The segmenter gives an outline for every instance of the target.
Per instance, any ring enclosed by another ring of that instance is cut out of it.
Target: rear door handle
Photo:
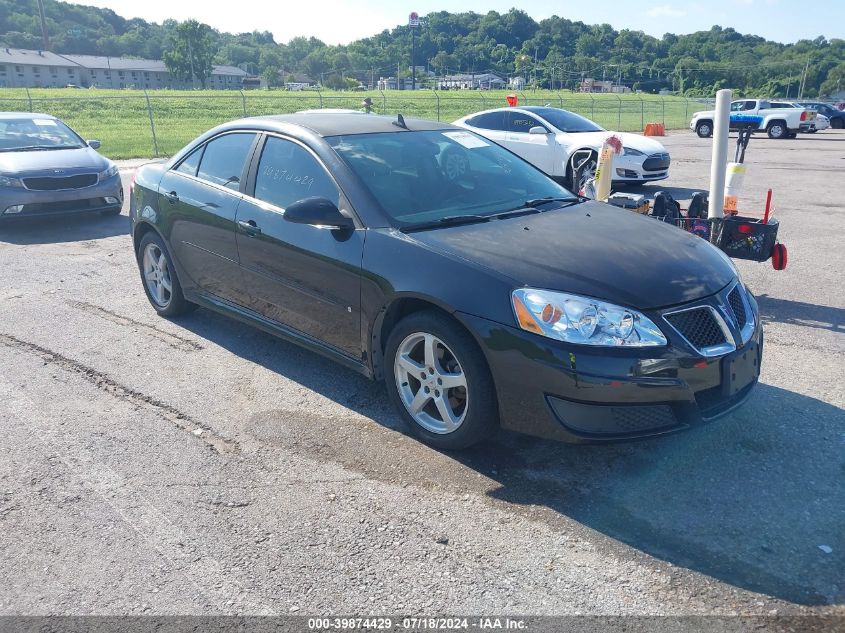
[[[166,199],[172,204],[175,204],[179,202],[179,198],[178,194],[174,191],[172,191],[165,194]]]
[[[237,223],[238,227],[246,234],[253,237],[261,234],[261,229],[257,225],[254,220],[238,220]]]

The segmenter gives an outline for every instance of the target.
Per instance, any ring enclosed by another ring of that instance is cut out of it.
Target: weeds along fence
[[[469,113],[505,105],[505,91],[386,91],[382,92],[260,91],[114,91],[42,90],[0,90],[0,111],[38,112],[60,117],[86,138],[95,138],[103,142],[103,152],[113,158],[127,158],[171,155],[201,133],[218,124],[241,117],[287,113],[308,109],[342,108],[360,110],[365,96],[372,99],[375,113],[396,114],[450,122]],[[608,95],[541,91],[517,93],[520,105],[547,105],[564,108],[582,115],[611,130],[642,132],[646,123],[663,123],[667,129],[686,128],[693,112],[711,107],[713,101],[641,95]]]

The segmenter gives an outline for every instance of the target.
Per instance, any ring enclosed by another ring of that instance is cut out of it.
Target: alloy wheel
[[[589,180],[595,178],[597,163],[596,159],[591,157],[586,160],[578,169],[579,178],[578,179],[578,191],[582,191]]]
[[[154,243],[148,243],[144,251],[143,260],[143,270],[144,282],[150,295],[158,306],[165,308],[169,305],[172,297],[173,284],[167,259],[160,247]]]
[[[407,411],[420,426],[434,434],[448,434],[458,429],[466,417],[468,398],[467,378],[459,361],[452,350],[440,339],[432,334],[424,332],[415,332],[406,337],[397,348],[394,364],[394,374],[399,395]]]

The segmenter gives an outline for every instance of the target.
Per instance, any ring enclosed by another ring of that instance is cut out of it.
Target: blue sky
[[[203,0],[78,0],[82,3],[108,8],[125,17],[140,17],[157,23],[169,18],[181,20],[195,18],[221,30],[236,32],[269,29],[278,41],[285,42],[297,35],[313,35],[330,44],[344,43],[373,34],[407,21],[408,13],[413,10],[422,15],[437,10],[486,12],[492,10],[503,12],[516,5],[515,1],[471,0],[398,2],[394,0],[312,0],[294,4],[286,0],[239,0],[233,9],[223,10],[220,3]],[[779,42],[793,42],[799,39],[812,39],[820,35],[830,38],[845,38],[845,0],[700,0],[681,1],[665,0],[604,0],[557,0],[553,2],[537,0],[521,0],[517,5],[538,20],[554,14],[589,24],[609,23],[617,29],[627,28],[644,31],[659,38],[664,32],[685,33],[708,29],[714,24],[730,26],[743,33],[753,33]]]

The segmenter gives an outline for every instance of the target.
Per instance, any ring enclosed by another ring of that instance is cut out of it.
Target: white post
[[[730,88],[717,91],[714,124],[709,197],[708,218],[722,218],[724,214],[724,204],[727,156],[728,149],[730,106],[732,94]]]

